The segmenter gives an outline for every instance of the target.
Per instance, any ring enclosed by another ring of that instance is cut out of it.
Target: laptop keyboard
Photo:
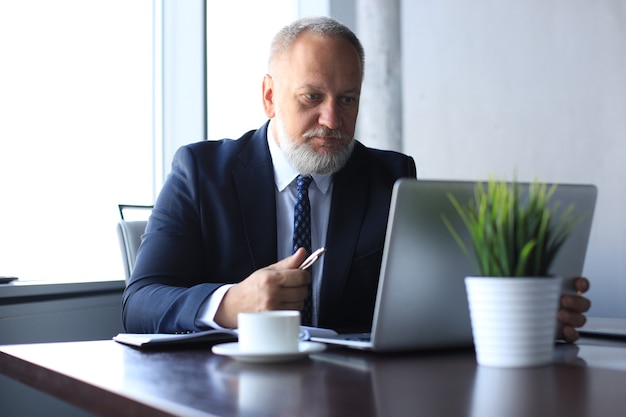
[[[371,341],[371,335],[369,334],[358,334],[354,335],[350,335],[345,337],[346,340],[349,340],[363,342],[367,342]]]

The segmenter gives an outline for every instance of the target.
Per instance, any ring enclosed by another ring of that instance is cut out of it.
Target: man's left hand
[[[590,284],[586,278],[580,277],[573,280],[574,288],[577,294],[562,294],[560,301],[560,308],[558,313],[559,329],[557,338],[570,342],[574,342],[580,337],[576,328],[583,326],[587,320],[583,313],[589,310],[591,304],[590,300],[581,295],[588,291]]]

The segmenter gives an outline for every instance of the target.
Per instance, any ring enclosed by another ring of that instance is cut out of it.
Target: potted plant
[[[443,216],[444,222],[463,252],[473,263],[479,276],[465,277],[475,347],[478,364],[490,366],[509,367],[539,366],[550,363],[553,358],[558,306],[562,278],[550,275],[551,264],[578,219],[573,213],[573,205],[560,211],[559,202],[552,202],[551,198],[557,186],[536,181],[528,185],[491,179],[487,183],[477,182],[472,201],[460,202],[450,193],[449,197],[469,234],[470,242],[465,242],[449,220]]]

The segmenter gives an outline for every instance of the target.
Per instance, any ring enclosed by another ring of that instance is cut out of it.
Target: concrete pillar
[[[400,0],[356,0],[356,31],[365,49],[365,75],[361,95],[360,108],[356,138],[368,146],[376,148],[402,151],[402,95],[400,5]]]

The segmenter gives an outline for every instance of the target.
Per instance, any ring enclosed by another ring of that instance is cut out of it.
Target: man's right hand
[[[307,271],[298,269],[299,265],[306,259],[307,251],[301,248],[292,255],[274,264],[256,271],[244,280],[230,288],[224,296],[214,318],[215,322],[221,326],[228,328],[237,328],[237,313],[242,312],[256,312],[274,310],[302,310],[305,300],[308,295],[308,286],[311,281],[311,274]]]

